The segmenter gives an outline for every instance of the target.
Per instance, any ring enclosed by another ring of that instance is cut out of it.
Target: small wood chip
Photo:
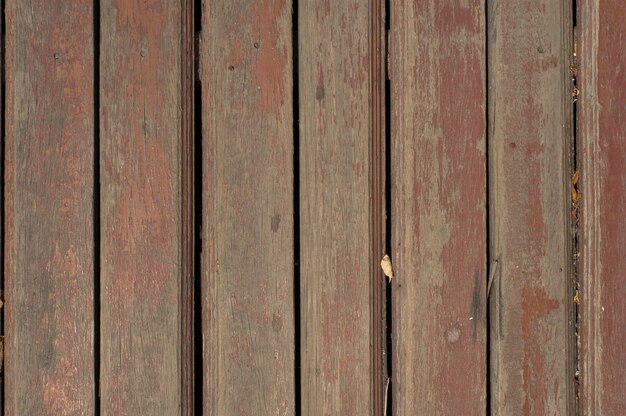
[[[386,254],[382,259],[380,263],[384,274],[389,278],[389,282],[390,282],[394,275],[393,273],[393,269],[390,257]]]

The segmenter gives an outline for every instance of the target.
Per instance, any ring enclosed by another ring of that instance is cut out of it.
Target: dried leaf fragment
[[[390,282],[394,275],[393,273],[393,269],[390,257],[386,254],[382,259],[380,263],[382,269],[384,274],[389,278],[389,282]]]

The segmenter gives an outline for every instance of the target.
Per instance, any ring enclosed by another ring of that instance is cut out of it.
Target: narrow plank
[[[572,33],[570,10],[571,2],[523,0],[517,1],[489,0],[488,4],[489,94],[489,124],[491,253],[499,262],[491,294],[491,383],[492,413],[500,415],[559,415],[572,414],[572,379],[570,358],[573,350],[571,321],[569,224],[570,216],[569,155],[571,115],[571,103],[569,71]]]
[[[176,0],[152,0],[137,2],[118,0],[102,0],[101,5],[100,96],[101,262],[101,414],[109,415],[162,414],[173,415],[181,412],[181,215],[181,2]]]
[[[23,0],[6,4],[6,121],[5,210],[6,360],[5,397],[4,410],[6,415],[94,414],[94,311],[93,212],[94,110],[93,105],[94,71],[92,1],[80,0],[70,3],[59,0],[43,1]]]
[[[397,0],[392,2],[391,41],[391,104],[392,258],[396,276],[392,282],[393,334],[393,414],[485,415],[486,406],[486,241],[486,217],[485,38],[484,3],[478,0],[422,1]]]
[[[582,193],[580,218],[581,238],[581,286],[580,306],[581,346],[581,381],[580,394],[583,415],[611,415],[626,414],[626,369],[623,364],[626,360],[626,329],[623,322],[626,315],[626,288],[624,282],[626,235],[626,128],[626,74],[622,67],[626,62],[626,3],[618,0],[593,1],[579,0],[578,27],[580,38],[579,101],[578,133],[581,174],[580,189]]]
[[[302,415],[368,415],[381,413],[374,410],[373,384],[381,376],[374,373],[373,344],[380,335],[372,330],[373,311],[372,292],[382,279],[381,273],[372,274],[373,207],[372,200],[370,177],[373,166],[370,152],[372,112],[370,107],[371,91],[370,2],[354,0],[339,2],[318,0],[301,2],[299,6],[299,50],[300,128],[301,313],[301,357]],[[384,253],[376,253],[378,262]]]
[[[286,0],[244,1],[214,0],[203,2],[202,27],[200,50],[200,75],[202,86],[203,161],[202,276],[202,323],[203,329],[204,415],[295,415],[295,377],[293,171],[291,2]]]

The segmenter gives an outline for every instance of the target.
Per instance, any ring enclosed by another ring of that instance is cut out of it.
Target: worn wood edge
[[[567,331],[566,372],[567,381],[566,396],[566,411],[568,415],[574,414],[577,408],[576,389],[577,360],[578,352],[576,336],[577,332],[577,306],[574,300],[577,276],[577,263],[575,252],[577,247],[576,240],[576,222],[575,215],[577,207],[572,200],[571,193],[571,179],[576,168],[574,112],[575,99],[572,72],[574,68],[573,50],[574,46],[573,2],[565,0],[562,4],[562,28],[563,34],[561,47],[563,58],[562,89],[565,93],[562,107],[564,124],[563,129],[563,135],[565,142],[563,157],[563,165],[566,171],[563,177],[563,201],[565,214],[563,226],[566,234],[566,248],[565,253],[567,257],[565,262],[567,281],[565,287],[565,308],[567,316],[567,327],[562,330]]]
[[[372,351],[371,356],[373,373],[371,378],[372,390],[373,415],[381,415],[386,411],[388,371],[386,363],[386,341],[387,328],[386,315],[386,280],[381,271],[379,261],[386,253],[386,218],[387,214],[385,181],[386,177],[386,166],[385,95],[385,5],[383,0],[372,0],[370,14],[369,47],[370,67],[369,71],[370,107],[370,208],[371,223],[370,227],[371,267],[372,337]]]
[[[581,190],[583,194],[580,205],[580,275],[581,291],[580,314],[580,396],[581,413],[585,415],[596,415],[602,413],[602,393],[601,359],[602,359],[600,314],[599,309],[601,304],[600,231],[599,207],[600,197],[600,175],[599,108],[597,97],[597,61],[599,21],[599,3],[594,0],[578,0],[578,26],[580,65],[578,73],[578,82],[580,90],[577,132],[579,157],[581,174]]]
[[[190,416],[194,414],[195,376],[195,358],[194,309],[195,292],[194,281],[195,242],[194,193],[194,133],[195,129],[194,122],[195,53],[194,0],[182,0],[181,27],[181,76],[182,98],[181,135],[182,139],[181,182],[182,203],[181,212],[181,230],[182,234],[181,253],[181,328],[181,414]]]

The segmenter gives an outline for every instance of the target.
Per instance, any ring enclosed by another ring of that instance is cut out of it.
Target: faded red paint
[[[6,414],[92,414],[94,410],[93,279],[92,190],[93,172],[93,94],[92,3],[80,0],[70,5],[58,0],[37,4],[31,1],[9,2],[6,6],[6,80],[5,217],[5,274],[5,305],[4,410]]]
[[[253,88],[258,88],[257,109],[265,113],[273,113],[278,114],[277,109],[285,104],[285,91],[286,83],[284,82],[285,74],[290,71],[288,64],[288,54],[289,44],[283,41],[284,35],[280,32],[281,26],[279,25],[284,15],[291,12],[285,0],[263,0],[253,2],[250,12],[252,33],[251,37],[255,40],[250,53],[258,53],[257,57],[252,59],[253,63],[251,70]]]
[[[452,414],[483,415],[485,408],[485,372],[486,335],[485,326],[486,245],[485,79],[485,34],[483,2],[461,0],[449,2],[430,1],[418,6],[410,1],[394,2],[392,25],[391,62],[392,116],[392,255],[396,275],[393,280],[393,353],[394,373],[392,377],[394,414]]]

